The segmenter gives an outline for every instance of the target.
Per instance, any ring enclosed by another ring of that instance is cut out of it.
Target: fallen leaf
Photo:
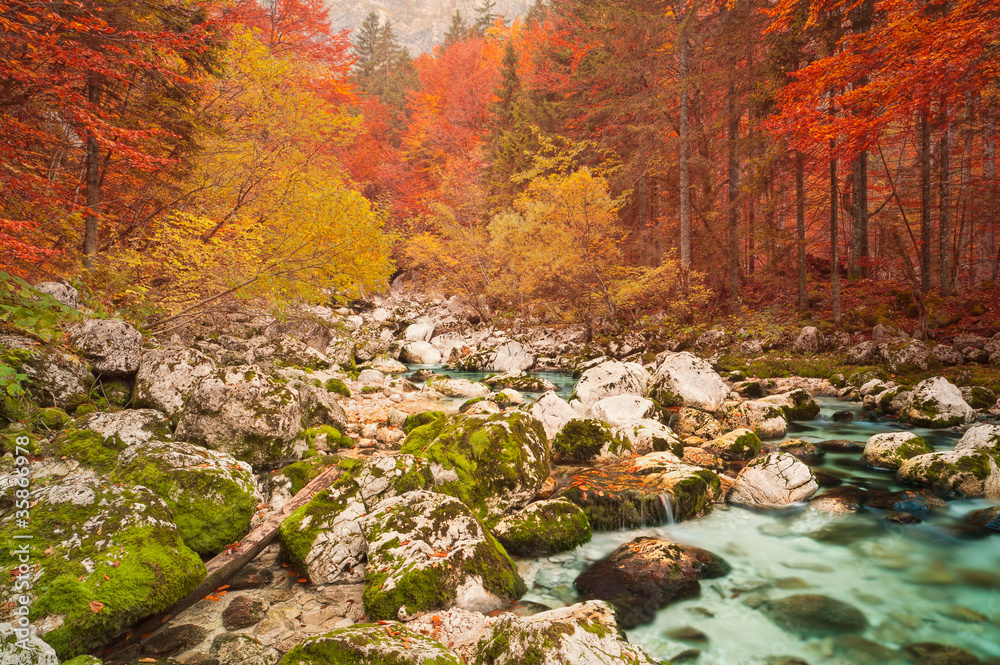
[[[109,576],[106,574],[103,575],[103,576],[105,580],[110,580]]]
[[[49,556],[53,554],[54,550],[53,546],[49,546],[48,548],[43,551],[44,556]]]
[[[299,577],[301,578],[298,578],[298,582],[304,584],[308,583],[308,579],[303,577]]]
[[[89,606],[90,610],[94,613],[99,613],[103,609],[104,605],[99,601],[94,600],[89,602]]]

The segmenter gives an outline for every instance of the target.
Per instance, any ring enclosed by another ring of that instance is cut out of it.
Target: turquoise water
[[[701,596],[674,604],[660,611],[653,623],[628,632],[629,641],[642,646],[655,658],[711,665],[757,664],[779,657],[795,657],[812,664],[889,663],[877,645],[894,651],[912,642],[935,642],[965,648],[981,658],[1000,658],[1000,536],[975,537],[960,527],[964,514],[996,503],[983,500],[954,501],[928,515],[921,524],[899,525],[884,520],[880,511],[870,510],[854,515],[834,515],[805,507],[768,513],[722,507],[699,519],[663,527],[595,534],[592,542],[571,552],[520,564],[531,589],[525,599],[551,607],[577,602],[572,580],[589,564],[604,557],[621,544],[641,535],[652,535],[707,549],[724,557],[734,569],[727,577],[702,582]],[[755,608],[763,600],[804,593],[825,595],[849,603],[863,612],[868,621],[863,647],[839,638],[803,639],[782,630]],[[891,423],[832,423],[828,418],[834,411],[846,409],[860,412],[860,405],[822,398],[820,419],[798,424],[788,437],[816,442],[832,438],[864,441],[873,434],[903,429]],[[891,473],[866,470],[856,464],[861,452],[828,454],[815,469],[869,489],[903,490]],[[959,433],[916,430],[937,448],[952,448]],[[707,641],[686,642],[667,635],[685,627],[702,631]]]
[[[456,379],[466,379],[472,381],[480,381],[496,372],[483,372],[457,371],[445,369],[443,365],[409,365],[410,371],[403,375],[408,378],[417,370],[429,370],[440,374],[444,374]],[[557,386],[559,395],[564,399],[568,399],[575,387],[576,381],[569,372],[531,372],[531,376],[538,377],[549,381]],[[524,392],[525,397],[533,399],[537,398],[541,393]],[[422,385],[422,382],[417,382],[417,385]]]

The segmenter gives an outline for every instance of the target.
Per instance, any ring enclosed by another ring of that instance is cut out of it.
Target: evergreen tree
[[[481,5],[476,8],[477,16],[476,20],[473,25],[472,31],[480,35],[485,35],[488,30],[499,16],[494,10],[496,5],[495,0],[483,0]]]
[[[467,38],[470,33],[470,27],[462,17],[460,11],[456,10],[452,16],[452,21],[450,26],[444,37],[444,47],[446,49],[454,44]]]
[[[501,81],[497,93],[497,100],[491,109],[492,123],[489,146],[491,170],[491,190],[494,207],[498,209],[509,206],[519,189],[511,180],[512,176],[527,169],[531,160],[530,155],[534,154],[538,148],[535,132],[530,122],[526,100],[518,72],[518,57],[512,43],[507,42],[500,67]]]

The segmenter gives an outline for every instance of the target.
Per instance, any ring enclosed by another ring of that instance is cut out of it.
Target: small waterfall
[[[660,504],[662,505],[664,514],[664,523],[669,526],[675,524],[671,494],[665,493],[660,495],[659,496]]]

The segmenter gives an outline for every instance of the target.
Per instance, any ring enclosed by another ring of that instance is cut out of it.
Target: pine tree
[[[444,48],[446,49],[454,44],[467,38],[470,33],[470,28],[467,23],[462,17],[460,10],[456,10],[452,16],[452,21],[450,26],[444,37]]]

